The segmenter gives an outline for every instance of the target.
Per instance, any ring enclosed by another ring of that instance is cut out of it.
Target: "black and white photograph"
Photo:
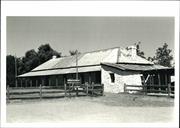
[[[178,114],[176,112],[176,99],[179,94],[176,81],[175,68],[176,62],[175,23],[176,19],[172,16],[103,16],[65,16],[43,16],[7,15],[5,20],[6,26],[6,49],[5,56],[6,62],[5,66],[6,76],[6,80],[4,90],[6,96],[2,97],[6,103],[6,123],[11,124],[46,123],[59,124],[68,123],[73,124],[80,123],[120,124],[147,123],[147,124],[166,123],[175,123]]]

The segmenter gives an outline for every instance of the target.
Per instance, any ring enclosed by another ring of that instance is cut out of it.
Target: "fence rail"
[[[130,91],[134,91],[141,92],[145,94],[150,93],[163,93],[168,94],[169,98],[171,94],[174,94],[174,86],[171,86],[171,84],[165,85],[130,85],[124,84],[124,91],[125,93]]]
[[[96,95],[103,95],[104,89],[104,85],[102,84],[82,84],[79,86],[72,86],[68,84],[65,84],[63,88],[63,86],[44,86],[40,85],[39,87],[28,87],[24,88],[20,87],[9,87],[7,86],[6,94],[7,96],[7,100],[14,99],[21,99],[26,98],[24,99],[32,98],[36,98],[34,97],[41,99],[44,97],[48,98],[53,97],[71,97],[74,92],[76,96],[81,95],[95,96]]]

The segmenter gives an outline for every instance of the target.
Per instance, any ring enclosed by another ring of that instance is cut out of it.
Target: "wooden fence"
[[[64,87],[60,86],[41,86],[41,85],[38,87],[25,87],[27,88],[19,87],[10,87],[12,88],[7,87],[6,93],[7,97],[7,100],[14,99],[31,99],[40,98],[38,99],[46,98],[50,98],[67,97],[71,97],[72,95],[79,96],[97,96],[101,95],[102,96],[104,92],[104,85],[102,84],[82,84],[79,86],[73,86],[69,84],[65,84]]]
[[[170,97],[172,95],[170,94],[174,95],[174,86],[171,86],[171,84],[165,85],[126,85],[125,83],[124,87],[124,91],[125,93],[131,91],[141,92],[142,93],[146,95],[146,94],[151,93],[157,93],[168,94],[166,95]]]

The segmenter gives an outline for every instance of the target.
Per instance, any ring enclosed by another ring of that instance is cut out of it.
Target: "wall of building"
[[[107,92],[117,93],[124,92],[124,84],[135,85],[142,85],[141,76],[142,75],[136,72],[124,71],[110,67],[106,66],[102,66],[101,73],[102,84],[104,84],[104,91]],[[115,80],[113,81],[115,82],[111,82],[111,80],[110,73],[114,73]]]

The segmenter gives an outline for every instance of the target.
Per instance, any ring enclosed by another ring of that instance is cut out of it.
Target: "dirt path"
[[[143,123],[148,122],[148,123],[155,122],[171,122],[173,118],[173,99],[158,97],[141,96],[116,94],[107,94],[103,97],[87,97],[65,98],[58,99],[38,100],[24,101],[14,102],[7,105],[7,122],[16,122],[20,123],[21,122],[25,123],[42,122],[51,122],[55,123],[67,121],[84,122],[95,122],[99,123],[103,122],[108,123],[120,123],[139,122]]]

